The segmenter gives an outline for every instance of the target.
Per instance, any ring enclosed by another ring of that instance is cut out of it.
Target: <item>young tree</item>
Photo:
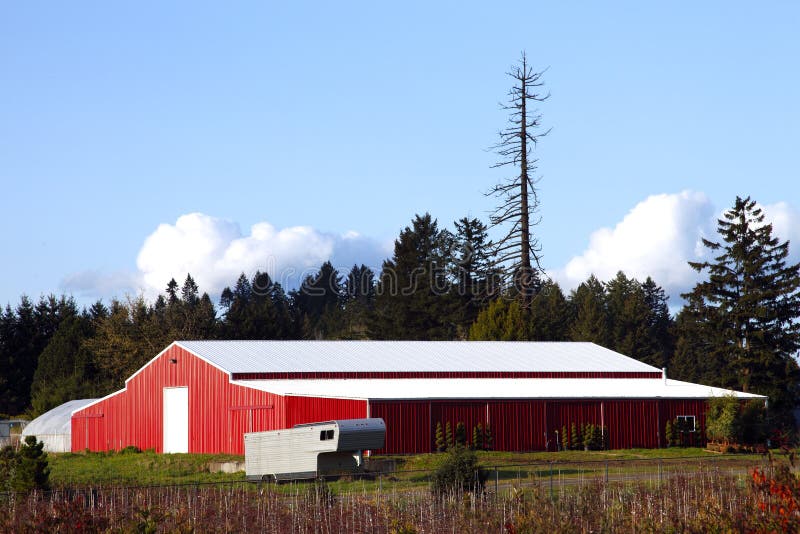
[[[469,339],[475,341],[485,340],[502,341],[524,341],[529,339],[529,325],[519,301],[500,298],[493,301],[481,311],[469,330]]]
[[[689,263],[694,269],[707,275],[707,279],[698,283],[691,292],[683,296],[687,299],[686,318],[696,322],[693,327],[681,333],[680,351],[676,357],[690,362],[708,358],[722,366],[709,381],[714,385],[736,388],[769,396],[771,414],[777,418],[776,423],[787,426],[793,424],[792,411],[799,401],[800,369],[795,358],[800,347],[800,264],[787,265],[789,241],[782,242],[772,236],[772,225],[764,223],[764,214],[753,199],[737,197],[733,206],[718,222],[718,232],[723,241],[702,240],[706,248],[717,255],[711,261]],[[697,349],[706,350],[701,354],[695,353]],[[700,340],[685,337],[700,336]]]
[[[499,197],[500,203],[490,218],[492,226],[511,225],[504,237],[496,243],[496,261],[505,266],[506,279],[512,282],[519,294],[524,310],[529,307],[533,296],[538,289],[541,251],[538,239],[531,233],[531,227],[539,222],[535,219],[539,203],[536,185],[538,179],[534,178],[538,160],[532,157],[532,149],[549,131],[541,131],[541,116],[533,106],[549,97],[538,92],[543,85],[542,72],[535,72],[529,65],[524,51],[521,57],[520,64],[507,73],[512,79],[514,84],[509,92],[509,101],[503,108],[509,111],[508,126],[499,132],[500,141],[493,147],[501,159],[493,167],[513,166],[518,169],[518,173],[494,186],[487,194]]]

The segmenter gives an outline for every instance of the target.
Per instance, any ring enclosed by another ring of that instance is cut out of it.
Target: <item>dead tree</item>
[[[538,178],[533,178],[537,168],[538,159],[532,157],[532,151],[540,138],[544,137],[549,131],[541,131],[541,115],[535,107],[535,103],[544,101],[550,96],[538,92],[544,83],[541,79],[543,72],[535,72],[528,64],[524,51],[519,64],[507,73],[514,81],[507,104],[501,104],[502,109],[509,111],[508,126],[499,132],[499,142],[492,147],[501,159],[491,168],[511,166],[519,169],[519,173],[498,183],[486,195],[499,197],[500,203],[489,219],[492,226],[510,226],[505,236],[495,244],[495,260],[502,268],[506,283],[512,285],[519,296],[524,308],[528,308],[539,286],[541,267],[541,246],[531,231],[531,227],[539,223],[537,216],[539,202],[536,185]]]

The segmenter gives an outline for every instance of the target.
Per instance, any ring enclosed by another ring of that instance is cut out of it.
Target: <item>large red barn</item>
[[[679,417],[694,424],[693,440],[702,441],[705,425],[705,405],[708,398],[733,393],[726,390],[667,379],[664,371],[591,343],[563,342],[301,341],[179,341],[171,344],[126,381],[125,388],[72,413],[72,450],[118,450],[131,445],[160,452],[243,453],[244,432],[287,428],[299,423],[367,417],[383,417],[388,429],[384,453],[419,453],[434,450],[436,424],[464,422],[468,433],[478,424],[491,427],[495,449],[514,451],[555,449],[559,431],[572,425],[592,424],[603,426],[609,448],[663,447],[665,424]],[[762,398],[753,394],[735,393],[739,398]]]

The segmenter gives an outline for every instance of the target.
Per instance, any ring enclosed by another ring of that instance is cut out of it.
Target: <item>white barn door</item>
[[[168,387],[163,389],[163,453],[188,453],[188,422],[189,418],[188,393],[188,387]]]

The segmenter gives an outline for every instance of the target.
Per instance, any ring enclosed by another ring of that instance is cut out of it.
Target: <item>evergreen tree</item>
[[[661,368],[670,367],[672,355],[675,350],[675,324],[670,314],[667,302],[668,298],[663,288],[658,285],[648,276],[642,286],[645,301],[648,311],[648,318],[647,322],[649,346],[642,358],[642,362]]]
[[[19,414],[30,407],[31,395],[31,386],[38,363],[39,356],[64,320],[78,314],[74,299],[65,296],[57,297],[53,295],[44,296],[34,305],[28,297],[23,295],[15,310],[8,306],[0,317],[0,380],[0,413]]]
[[[16,455],[18,459],[15,472],[12,481],[12,490],[18,492],[27,492],[34,489],[45,490],[50,488],[49,479],[50,469],[48,465],[47,453],[43,452],[44,443],[37,441],[36,436],[27,436]]]
[[[530,311],[530,339],[534,341],[564,341],[569,340],[569,326],[572,320],[571,308],[558,284],[547,280],[540,291],[532,301]]]
[[[369,317],[373,311],[375,302],[375,275],[371,269],[363,265],[353,265],[344,282],[342,328],[335,334],[338,339],[366,339],[368,335],[368,323]]]
[[[455,444],[458,446],[466,446],[467,435],[466,432],[466,428],[463,422],[459,421],[456,425],[454,437]]]
[[[447,421],[445,427],[445,437],[446,443],[448,450],[454,446],[454,438],[450,421]]]
[[[570,300],[574,310],[575,319],[570,328],[570,336],[573,341],[590,341],[608,348],[610,339],[605,286],[592,274],[587,281],[580,284],[578,288],[572,292]]]
[[[454,339],[456,330],[454,323],[454,302],[452,298],[451,285],[446,272],[451,235],[440,231],[437,222],[428,214],[414,218],[411,227],[406,227],[395,242],[393,258],[384,261],[377,289],[374,317],[370,324],[371,337],[375,339],[406,339],[439,340]]]
[[[447,444],[445,436],[443,431],[441,422],[439,421],[436,426],[435,433],[435,444],[437,452],[442,452],[447,449]]]
[[[470,328],[469,339],[474,341],[483,340],[506,341],[521,341],[528,340],[530,336],[529,325],[523,313],[521,305],[517,300],[511,300],[504,298],[499,298],[490,303],[484,310],[480,312],[476,320]]]
[[[694,269],[707,275],[707,279],[698,283],[691,292],[685,295],[688,309],[681,323],[692,320],[696,323],[681,333],[680,350],[676,357],[683,360],[682,369],[707,356],[721,367],[710,381],[712,385],[739,389],[769,396],[771,413],[776,423],[787,427],[793,424],[792,411],[798,403],[798,385],[800,373],[795,357],[800,347],[800,264],[787,265],[789,241],[782,242],[772,236],[772,224],[764,224],[764,215],[753,199],[737,197],[733,207],[717,222],[721,242],[703,239],[704,247],[717,255],[710,261],[689,263]],[[695,352],[699,348],[707,349],[705,354]],[[706,339],[692,339],[687,336],[700,336]]]
[[[470,326],[475,320],[482,307],[488,302],[498,296],[501,284],[500,274],[493,264],[491,253],[492,243],[488,240],[487,227],[478,219],[465,217],[455,222],[456,230],[451,268],[459,303],[459,309],[456,317],[460,332],[460,337],[465,337]]]
[[[93,335],[92,320],[89,314],[65,318],[39,357],[31,388],[31,399],[34,415],[39,415],[70,400],[98,396],[100,392],[95,381],[95,374],[92,357],[85,343]]]
[[[319,339],[324,338],[331,329],[324,326],[336,326],[323,324],[323,315],[327,315],[329,320],[340,311],[340,307],[343,300],[343,292],[341,276],[329,261],[325,261],[316,274],[307,276],[298,290],[292,293],[292,300],[299,316],[308,318],[308,322],[311,326],[311,330],[305,333],[306,337]]]

